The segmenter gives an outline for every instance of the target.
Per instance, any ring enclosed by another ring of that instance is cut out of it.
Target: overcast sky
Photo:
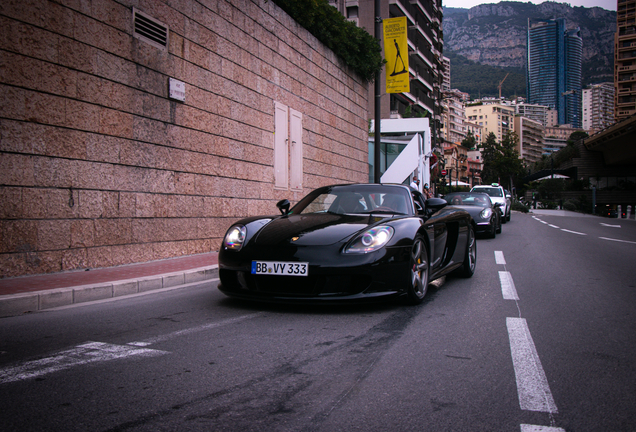
[[[617,7],[617,0],[574,0],[566,1],[556,0],[561,3],[567,3],[574,7],[578,6],[593,7],[597,6],[609,10],[616,11]],[[442,6],[445,7],[468,8],[481,4],[495,3],[499,3],[500,0],[442,0]],[[543,3],[544,0],[531,0],[532,3],[538,4]]]

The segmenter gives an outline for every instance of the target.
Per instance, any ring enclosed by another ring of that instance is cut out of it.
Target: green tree
[[[483,184],[497,182],[498,180],[498,175],[496,171],[496,161],[499,153],[497,140],[495,134],[491,132],[486,138],[486,140],[483,144],[481,153],[484,166],[481,174]]]
[[[567,142],[568,145],[572,144],[582,139],[589,137],[589,135],[584,131],[574,131],[570,136]]]
[[[484,167],[482,171],[482,179],[484,183],[501,183],[507,187],[510,187],[510,183],[514,184],[526,173],[522,162],[516,149],[518,141],[518,136],[513,132],[506,134],[501,142],[497,142],[496,136],[491,132],[488,136],[483,146],[482,154],[482,158],[484,162]]]
[[[476,146],[476,139],[474,135],[469,131],[467,134],[466,138],[461,142],[461,145],[469,149],[474,149]]]
[[[517,148],[519,140],[517,134],[513,132],[508,132],[503,138],[500,144],[500,154],[497,163],[496,169],[499,175],[500,182],[511,187],[510,184],[516,184],[516,181],[525,175],[525,171],[522,159],[519,158],[519,154]]]

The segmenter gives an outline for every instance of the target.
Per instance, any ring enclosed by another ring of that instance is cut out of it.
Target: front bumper
[[[387,297],[393,297],[403,295],[410,282],[409,262],[410,247],[401,246],[384,248],[369,254],[341,254],[337,252],[325,250],[298,251],[293,257],[286,257],[256,254],[252,256],[245,254],[228,251],[219,255],[219,289],[228,296],[252,300],[278,302],[339,302],[378,301]],[[297,276],[251,275],[251,260],[309,262],[309,271],[306,277]]]

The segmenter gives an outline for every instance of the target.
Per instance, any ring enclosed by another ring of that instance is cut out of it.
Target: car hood
[[[451,205],[454,207],[459,208],[466,211],[474,218],[480,214],[485,208],[485,207],[478,206],[464,205]]]
[[[327,213],[315,213],[303,215],[289,215],[276,218],[262,227],[252,240],[253,244],[260,247],[273,246],[292,243],[298,246],[306,246],[329,245],[347,240],[353,235],[360,231],[385,219],[380,217],[370,216],[342,215]]]

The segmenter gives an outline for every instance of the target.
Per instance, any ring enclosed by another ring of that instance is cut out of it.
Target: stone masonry
[[[287,197],[293,202],[315,187],[340,182],[368,181],[367,142],[367,83],[350,71],[339,59],[270,0],[169,1],[165,0],[3,0],[0,8],[0,277],[7,277],[119,265],[218,250],[225,231],[238,218],[260,214],[276,214],[275,201]],[[275,102],[302,113],[302,191],[274,187],[274,124]],[[161,49],[133,35],[133,10],[140,11],[169,28],[167,48]],[[185,102],[169,98],[169,77],[185,83]]]

